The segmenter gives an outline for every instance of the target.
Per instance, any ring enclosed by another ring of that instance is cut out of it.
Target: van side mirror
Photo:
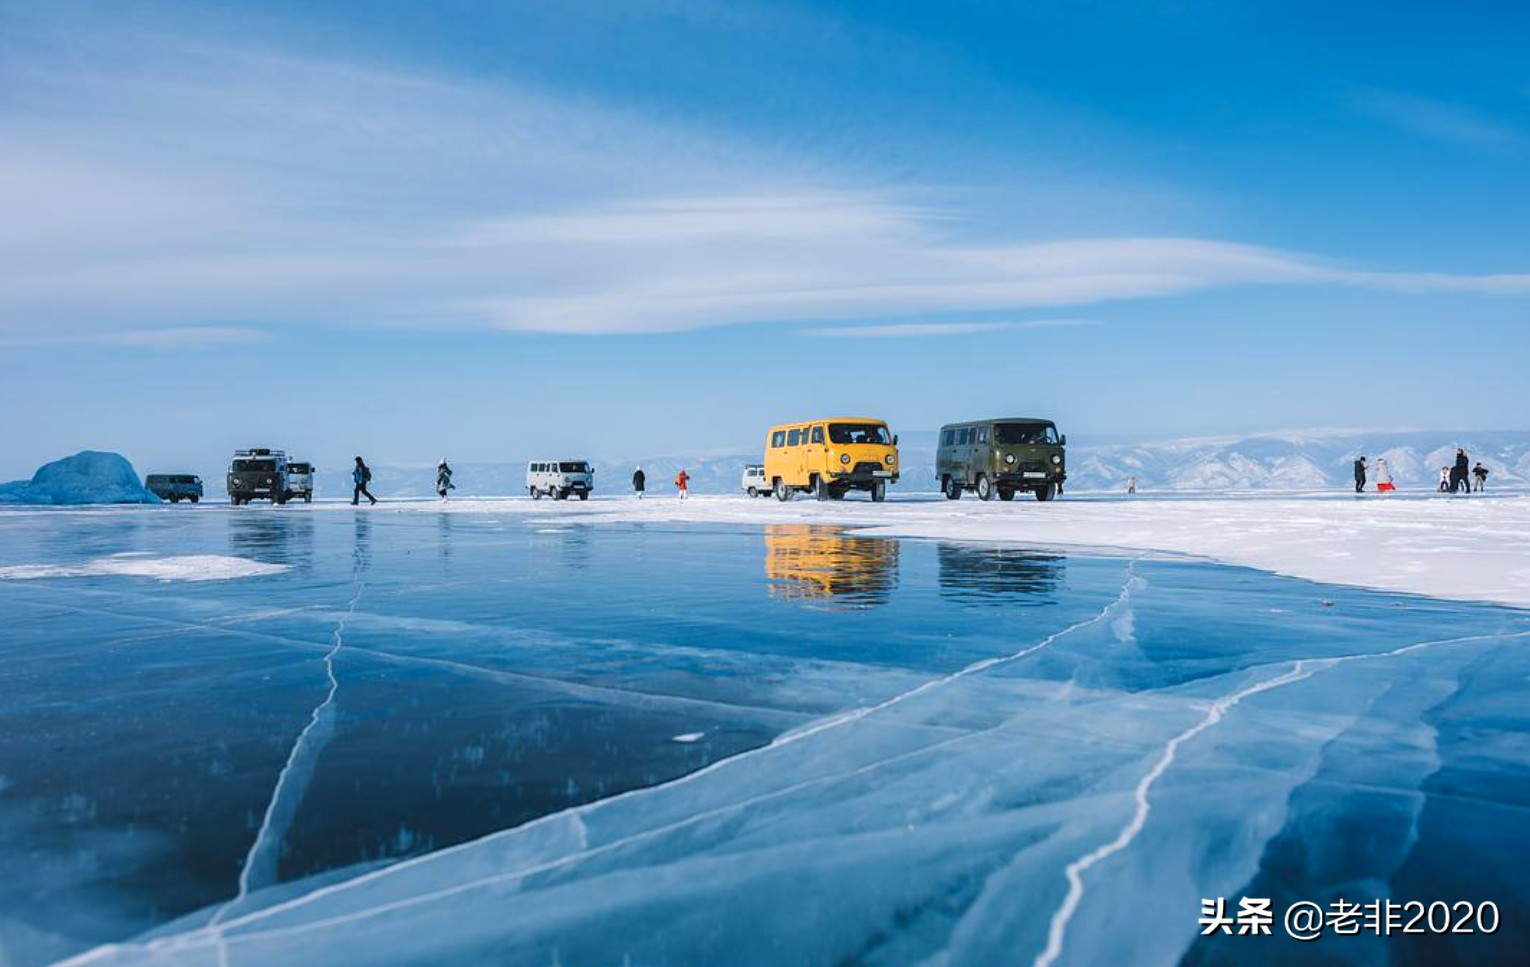
[[[899,438],[897,434],[894,434],[892,440],[893,446],[898,446]]]
[[[1067,435],[1063,434],[1060,438],[1060,445],[1065,446],[1067,445]]]

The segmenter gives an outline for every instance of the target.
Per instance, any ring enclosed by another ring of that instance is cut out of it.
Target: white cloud
[[[987,322],[965,322],[899,323],[876,325],[842,326],[800,329],[797,334],[818,337],[851,338],[904,338],[980,334],[1009,330],[1030,330],[1077,327],[1095,325],[1087,320],[1059,319]]]
[[[1034,310],[1176,295],[1229,286],[1315,285],[1508,294],[1530,293],[1530,275],[1479,276],[1357,270],[1301,254],[1218,240],[1170,237],[1109,237],[1060,241],[996,237],[929,196],[836,175],[809,159],[511,85],[487,84],[155,34],[101,31],[93,35],[24,35],[0,42],[0,196],[0,330],[8,339],[111,339],[165,346],[256,338],[249,331],[203,327],[206,320],[259,319],[272,328],[321,325],[479,328],[576,333],[645,333],[755,322],[845,322],[921,314]]]
[[[1362,111],[1410,134],[1432,140],[1479,147],[1518,147],[1527,144],[1526,134],[1518,128],[1462,105],[1392,91],[1364,90],[1355,93],[1355,102]]]

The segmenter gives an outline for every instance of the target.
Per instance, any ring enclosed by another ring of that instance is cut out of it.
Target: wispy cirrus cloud
[[[1473,108],[1463,105],[1389,90],[1366,89],[1355,92],[1353,101],[1361,111],[1407,133],[1431,140],[1468,146],[1498,148],[1526,146],[1530,141],[1524,130],[1506,121],[1491,117]]]
[[[1028,311],[1177,296],[1215,288],[1302,285],[1506,294],[1530,294],[1530,274],[1479,275],[1389,271],[1229,240],[1128,235],[1058,240],[980,231],[964,211],[917,189],[843,177],[810,159],[538,90],[160,33],[52,33],[40,27],[0,38],[0,158],[0,332],[13,339],[127,340],[120,345],[203,345],[257,338],[246,330],[201,326],[209,319],[260,319],[269,329],[331,325],[601,334],[667,332],[746,323],[836,323],[946,313]]]
[[[1074,319],[1041,319],[1018,321],[993,321],[900,323],[808,328],[797,330],[799,335],[818,337],[872,339],[938,337],[983,334],[1011,330],[1032,330],[1069,328],[1098,325],[1093,321]]]

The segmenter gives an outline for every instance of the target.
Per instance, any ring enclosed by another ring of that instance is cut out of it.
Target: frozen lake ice
[[[1348,963],[1518,962],[1530,941],[1530,613],[1342,588],[1183,559],[862,536],[833,526],[604,522],[504,508],[452,513],[202,507],[0,513],[0,717],[0,964],[34,965],[73,955],[88,963],[958,964],[1279,961],[1308,956]],[[1199,937],[1202,898],[1271,897],[1277,910],[1297,900],[1493,900],[1502,912],[1498,935],[1394,938]]]

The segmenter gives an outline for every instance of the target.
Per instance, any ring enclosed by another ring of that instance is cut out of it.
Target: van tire
[[[1005,501],[1012,501],[1015,495],[1015,490],[1012,488],[999,488],[998,493],[1000,500]]]
[[[990,480],[986,474],[979,474],[976,479],[975,484],[975,492],[979,499],[983,501],[990,501],[994,495],[994,489]]]
[[[821,476],[815,474],[810,479],[810,488],[815,498],[820,501],[826,501],[830,499],[830,491],[829,486]]]
[[[1037,501],[1051,501],[1056,495],[1056,484],[1048,484],[1034,491]]]
[[[877,480],[872,483],[870,494],[872,502],[884,502],[886,494],[886,482],[882,480]]]
[[[542,496],[541,490],[531,485],[528,489],[530,497],[534,500],[540,500]]]
[[[193,495],[188,498],[191,503],[195,504],[199,502],[199,496]]]
[[[589,495],[588,491],[581,491],[579,494],[579,500],[583,501],[588,499]]]
[[[751,485],[746,491],[748,497],[755,498],[759,496],[759,490]]]
[[[782,479],[777,478],[774,483],[774,494],[777,500],[781,502],[789,502],[793,496],[793,491]]]
[[[945,496],[949,500],[959,500],[962,495],[962,485],[949,475],[948,475],[943,479],[942,490]]]
[[[554,490],[554,500],[566,500],[569,494],[567,490],[562,489]]]
[[[312,493],[306,493],[302,496],[305,503],[312,503]],[[196,498],[192,498],[192,502],[196,502]]]
[[[285,492],[273,492],[271,496],[272,503],[276,506],[284,505],[287,501],[287,496]]]

